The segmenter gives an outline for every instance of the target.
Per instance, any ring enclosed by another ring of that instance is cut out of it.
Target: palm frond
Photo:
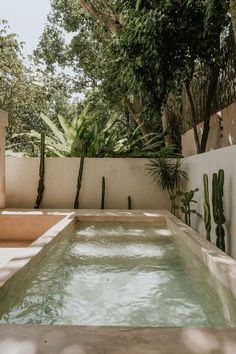
[[[168,157],[170,152],[170,151],[166,150],[162,150],[157,157],[149,160],[149,164],[147,164],[147,168],[148,172],[153,178],[155,182],[161,189],[170,193],[176,189],[183,186],[184,180],[188,179],[185,171],[181,169],[182,161],[179,157],[172,158]]]

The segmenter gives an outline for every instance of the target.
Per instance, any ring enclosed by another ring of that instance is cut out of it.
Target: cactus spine
[[[206,239],[209,241],[211,241],[211,214],[209,198],[209,188],[208,175],[206,174],[203,175],[204,194],[204,218],[206,234]]]
[[[224,208],[223,200],[224,192],[224,172],[222,169],[218,171],[218,176],[215,172],[213,175],[212,186],[212,200],[213,212],[214,220],[217,226],[216,227],[216,246],[220,248],[223,251],[225,251],[225,232],[223,224],[225,223]]]
[[[102,177],[102,189],[101,204],[101,209],[104,209],[105,207],[105,177]]]
[[[43,198],[44,189],[45,189],[44,183],[45,169],[45,134],[41,132],[40,154],[40,158],[39,175],[39,180],[37,192],[37,198],[35,204],[34,209],[39,209],[41,203]]]

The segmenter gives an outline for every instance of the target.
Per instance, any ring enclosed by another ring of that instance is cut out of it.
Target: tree
[[[191,82],[196,68],[205,65],[209,67],[210,77],[207,102],[204,117],[204,132],[200,140],[195,128],[198,152],[204,152],[209,132],[209,121],[213,96],[216,88],[220,67],[220,39],[229,22],[228,14],[229,6],[229,1],[213,0],[186,0],[180,1],[176,0],[151,2],[150,1],[118,0],[111,1],[105,0],[52,0],[53,13],[50,19],[50,24],[43,35],[38,53],[50,64],[57,62],[61,65],[73,65],[75,71],[79,72],[84,77],[88,87],[99,89],[108,102],[112,103],[121,111],[122,103],[128,113],[138,125],[142,123],[144,136],[147,131],[156,129],[161,132],[161,112],[167,101],[169,95],[177,91],[178,95],[185,86],[191,103]],[[62,45],[63,30],[75,33],[71,43]],[[54,55],[54,48],[62,48]],[[192,118],[194,127],[194,106]],[[56,37],[51,35],[56,31]]]
[[[235,42],[236,44],[236,1],[234,0],[230,0],[231,12],[231,16],[234,32]]]
[[[76,32],[70,44],[65,46],[61,51],[54,56],[54,61],[61,65],[72,65],[75,72],[83,73],[84,82],[87,87],[95,89],[99,87],[101,94],[105,96],[108,103],[115,104],[119,112],[126,110],[130,116],[138,125],[142,124],[141,128],[143,135],[146,135],[149,129],[149,125],[144,118],[147,108],[144,104],[138,86],[134,86],[130,87],[129,82],[124,81],[121,74],[121,62],[123,61],[119,46],[119,38],[123,29],[123,14],[117,11],[115,6],[106,1],[98,1],[95,6],[91,1],[72,2],[68,2],[64,0],[56,0],[52,2],[53,10],[53,15],[50,19],[50,24],[45,30],[40,42],[40,46],[37,55],[43,57],[48,65],[52,64],[52,54],[53,48],[57,48],[62,39],[61,35],[61,26],[67,31]],[[52,33],[58,28],[56,37],[52,38]],[[70,16],[68,16],[68,9],[70,9]]]
[[[71,78],[64,74],[56,74],[46,69],[43,65],[32,60],[26,63],[21,51],[23,45],[18,41],[17,36],[11,33],[6,20],[0,21],[0,108],[9,112],[9,127],[7,131],[7,146],[14,151],[27,151],[32,154],[37,153],[34,145],[29,138],[25,135],[18,138],[14,138],[17,134],[34,129],[40,131],[43,126],[40,117],[40,113],[45,113],[55,120],[58,114],[65,114],[68,116],[73,115],[74,105],[70,103],[72,92]]]
[[[123,1],[124,5],[129,7],[128,21],[124,35],[124,47],[129,58],[124,73],[133,70],[133,74],[139,81],[143,92],[150,96],[150,91],[153,96],[153,102],[159,98],[160,105],[166,104],[169,95],[177,90],[181,91],[185,86],[192,110],[192,120],[198,152],[205,152],[208,135],[212,102],[217,85],[221,64],[221,38],[229,23],[229,1],[214,0],[202,1],[160,1],[154,3],[141,1],[137,2],[138,6],[134,7],[133,2]],[[209,80],[207,92],[207,98],[202,119],[204,123],[202,138],[199,137],[196,127],[196,120],[191,92],[191,82],[196,70],[203,66],[207,67],[209,74]],[[134,59],[138,59],[138,65],[133,65]]]

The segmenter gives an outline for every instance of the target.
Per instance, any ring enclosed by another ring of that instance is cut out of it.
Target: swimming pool
[[[167,229],[165,225],[154,222],[143,223],[135,221],[131,222],[90,221],[79,221],[75,227],[57,242],[53,243],[45,257],[32,270],[21,275],[21,282],[15,282],[14,290],[1,296],[0,317],[0,323],[33,324],[95,325],[102,326],[151,326],[160,327],[164,326],[177,327],[234,327],[236,322],[236,313],[234,297],[214,276],[182,239]]]

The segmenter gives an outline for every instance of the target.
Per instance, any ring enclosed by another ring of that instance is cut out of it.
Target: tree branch
[[[120,14],[118,14],[118,13],[114,11],[113,7],[110,5],[109,1],[105,0],[101,0],[101,3],[103,3],[105,7],[109,10],[115,21],[121,24]]]
[[[88,14],[96,19],[105,25],[112,33],[117,35],[119,32],[122,26],[120,22],[117,18],[113,19],[109,17],[108,17],[103,13],[88,0],[79,0],[79,2],[82,7]],[[107,1],[106,4],[107,6]]]

